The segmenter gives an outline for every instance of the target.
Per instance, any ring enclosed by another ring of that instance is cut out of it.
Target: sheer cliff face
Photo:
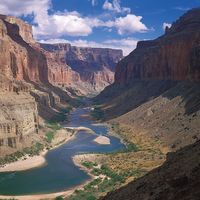
[[[23,144],[25,144],[29,136],[38,132],[38,114],[37,105],[34,98],[28,93],[33,87],[32,85],[25,82],[25,80],[34,81],[39,81],[40,73],[39,67],[40,57],[38,53],[31,51],[31,47],[23,40],[21,36],[28,40],[29,36],[26,24],[24,29],[19,30],[18,22],[22,27],[21,21],[15,21],[15,18],[7,18],[4,16],[0,16],[0,105],[1,109],[0,114],[0,156],[6,154],[4,147],[8,147],[14,149],[23,148]],[[24,33],[23,30],[27,30]],[[32,56],[32,60],[30,59]]]
[[[68,44],[52,45],[42,47],[32,38],[32,27],[21,20],[14,17],[0,15],[0,107],[2,108],[0,112],[0,156],[6,154],[5,147],[11,149],[12,152],[17,149],[22,148],[28,143],[27,139],[38,132],[39,121],[39,117],[46,119],[52,119],[71,99],[67,91],[61,88],[71,87],[79,90],[85,94],[103,89],[104,87],[112,82],[114,77],[113,72],[114,64],[123,56],[121,51],[99,49],[81,48],[72,47]],[[77,63],[73,64],[77,59]],[[31,141],[28,142],[30,146]]]
[[[123,57],[121,50],[104,49],[96,48],[89,48],[75,47],[68,44],[39,44],[44,49],[47,56],[48,63],[50,74],[50,82],[54,83],[74,86],[72,85],[79,83],[79,85],[83,84],[92,92],[96,92],[100,91],[105,87],[110,84],[114,81],[114,70],[115,66],[119,60]]]
[[[1,42],[0,48],[1,53],[0,56],[1,60],[1,64],[0,69],[2,74],[6,75],[7,77],[11,79],[31,81],[38,82],[47,82],[48,78],[47,74],[48,68],[47,70],[46,60],[45,56],[39,51],[35,49],[35,47],[28,44],[26,40],[31,44],[33,40],[31,30],[30,26],[22,21],[18,19],[10,17],[0,16],[0,28],[1,32],[0,36]]]
[[[184,15],[178,20],[174,23],[170,29],[166,29],[166,33],[161,37],[155,40],[149,41],[143,41],[139,42],[136,49],[119,63],[116,68],[115,81],[116,83],[123,84],[129,83],[135,80],[200,80],[200,66],[199,62],[200,42],[200,9],[195,9],[190,11]]]

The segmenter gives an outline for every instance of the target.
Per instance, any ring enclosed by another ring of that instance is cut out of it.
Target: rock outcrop
[[[167,29],[165,34],[157,39],[150,41],[144,41],[138,42],[137,48],[126,57],[119,62],[116,67],[115,80],[113,84],[106,88],[96,99],[101,103],[109,102],[106,107],[107,109],[108,117],[115,117],[130,111],[145,102],[158,96],[163,94],[164,92],[173,87],[180,81],[185,81],[200,82],[200,66],[199,62],[200,56],[199,52],[200,42],[200,7],[189,11],[172,24],[172,27]],[[128,98],[128,102],[124,103],[127,100]]]
[[[65,101],[69,100],[68,94],[58,88],[54,87],[49,83],[48,72],[48,67],[45,55],[32,38],[32,27],[19,19],[8,16],[0,15],[0,104],[1,108],[0,115],[0,156],[4,155],[7,153],[11,153],[16,150],[32,144],[30,140],[34,134],[37,134],[39,130],[39,114],[43,117],[51,117],[58,113],[59,105],[61,105],[61,101]],[[9,148],[8,152],[6,148]]]
[[[20,19],[10,16],[0,15],[0,103],[1,107],[0,116],[0,155],[5,155],[5,147],[10,149],[9,152],[12,152],[17,149],[22,148],[27,144],[31,145],[31,141],[27,142],[27,138],[31,138],[31,136],[38,133],[39,119],[51,119],[59,115],[59,112],[68,104],[75,105],[76,101],[71,98],[75,90],[85,94],[98,91],[114,81],[114,66],[122,57],[122,51],[106,49],[98,49],[73,47],[69,44],[63,44],[49,45],[37,43],[33,38],[31,25],[24,22]]]
[[[150,172],[146,175],[140,178],[136,181],[134,181],[116,191],[110,193],[105,197],[101,200],[134,200],[146,200],[144,199],[153,200],[198,200],[200,195],[199,185],[200,183],[200,161],[199,157],[200,151],[200,141],[195,143],[180,150],[175,153],[168,154],[166,162],[160,167]]]
[[[137,179],[120,189],[106,195],[102,200],[112,200],[116,199],[137,200],[166,200],[199,199],[199,178],[198,174],[200,169],[199,165],[200,115],[200,66],[199,62],[200,58],[199,50],[200,40],[200,7],[189,11],[173,24],[170,29],[166,29],[166,33],[162,36],[155,40],[139,42],[136,49],[126,57],[119,62],[116,68],[115,83],[107,87],[95,100],[102,105],[102,107],[105,111],[105,118],[111,119],[111,123],[126,127],[128,131],[123,133],[128,141],[134,141],[134,135],[142,136],[144,138],[150,138],[160,145],[160,149],[165,153],[170,152],[176,152],[168,154],[166,162],[158,168],[153,170],[143,177]]]
[[[119,60],[123,57],[121,50],[106,49],[98,48],[87,48],[71,46],[70,44],[39,44],[45,51],[47,57],[49,69],[50,77],[50,81],[54,84],[59,85],[63,85],[69,87],[76,87],[80,89],[84,93],[98,92],[102,90],[107,86],[114,82],[114,74],[115,66]],[[82,89],[81,86],[85,86]]]
[[[122,84],[127,84],[132,82],[135,80],[188,80],[199,81],[200,79],[199,48],[200,50],[200,8],[192,10],[188,12],[175,22],[170,29],[167,29],[165,34],[157,39],[150,41],[144,41],[138,42],[137,48],[126,57],[119,62],[116,68],[115,83]]]

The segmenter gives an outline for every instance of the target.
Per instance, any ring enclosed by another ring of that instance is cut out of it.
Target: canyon
[[[76,195],[92,195],[103,200],[160,199],[178,200],[199,199],[199,172],[200,164],[199,160],[200,118],[200,8],[195,8],[187,12],[172,24],[171,28],[166,28],[164,35],[154,40],[142,41],[138,42],[136,49],[124,58],[121,50],[95,48],[77,47],[67,44],[46,44],[36,42],[33,38],[31,25],[27,24],[20,19],[10,16],[0,15],[0,107],[0,153],[1,157],[35,144],[41,139],[40,132],[45,132],[46,123],[60,118],[62,113],[66,119],[65,110],[80,106],[80,96],[100,94],[93,98],[93,108],[85,108],[76,109],[73,113],[80,112],[78,116],[83,119],[78,122],[83,124],[91,119],[89,126],[95,126],[100,135],[102,130],[108,132],[108,128],[94,123],[91,116],[96,117],[99,122],[104,121],[109,125],[109,133],[118,137],[126,144],[126,148],[113,153],[105,154],[79,155],[74,158],[79,166],[85,165],[88,171],[99,178],[77,191],[69,198],[76,199]],[[77,141],[71,141],[71,145],[82,141],[84,137],[80,131]],[[87,147],[87,141],[84,146],[79,145],[80,149]],[[77,117],[71,118],[75,125]],[[109,141],[103,148],[109,148]],[[122,146],[117,139],[117,145]]]
[[[109,86],[96,97],[95,101],[101,108],[105,112],[104,116],[112,124],[119,126],[121,130],[120,135],[124,138],[135,143],[139,141],[149,140],[154,142],[160,152],[166,156],[166,161],[158,168],[154,165],[154,169],[142,177],[132,181],[127,185],[106,195],[103,199],[107,200],[122,199],[171,199],[199,199],[199,193],[197,187],[199,183],[199,177],[194,175],[199,169],[199,155],[200,125],[200,82],[199,46],[200,44],[200,9],[196,8],[187,12],[172,24],[171,28],[166,28],[164,35],[154,40],[138,42],[137,48],[117,64],[114,83]],[[110,158],[111,165],[115,166],[114,162],[123,163],[128,162],[135,166],[140,159],[136,160],[137,152],[131,161],[131,156],[127,157],[118,155],[118,159]],[[147,158],[140,167],[148,163]],[[157,154],[155,150],[154,157]]]
[[[40,44],[40,47],[44,49],[48,64],[49,68],[49,79],[51,83],[65,87],[69,87],[80,90],[83,94],[87,95],[89,93],[97,93],[103,90],[107,86],[114,82],[114,77],[115,65],[122,59],[123,55],[121,50],[106,49],[96,48],[88,48],[71,46],[70,44]]]
[[[44,125],[45,120],[51,120],[59,116],[59,113],[68,106],[78,106],[77,94],[82,95],[97,93],[109,84],[113,83],[114,77],[114,69],[115,65],[122,57],[122,50],[86,48],[74,47],[69,44],[40,44],[34,40],[32,32],[32,26],[17,18],[10,16],[0,15],[0,97],[0,103],[1,107],[0,116],[0,152],[1,156],[12,153],[25,147],[33,145],[38,139],[39,127]]]

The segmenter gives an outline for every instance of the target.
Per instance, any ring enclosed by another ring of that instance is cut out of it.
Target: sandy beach
[[[31,157],[29,156],[25,156],[19,159],[18,161],[4,165],[5,166],[0,167],[0,172],[6,172],[17,171],[21,171],[26,170],[43,166],[46,162],[45,157],[44,157],[47,152],[47,150],[44,150],[44,151],[39,154],[41,155]]]
[[[32,157],[27,155],[14,162],[6,164],[5,165],[0,167],[0,172],[5,172],[20,171],[29,170],[31,169],[40,167],[46,164],[45,155],[45,154],[49,151],[45,149],[44,151],[40,152],[40,154],[36,156],[32,156]],[[53,148],[50,149],[54,149],[67,142],[75,137],[76,133],[72,134],[66,130],[64,129],[60,129],[56,134],[56,136],[52,142]]]
[[[78,186],[72,188],[65,191],[53,193],[44,194],[30,195],[21,195],[17,196],[13,195],[14,196],[4,195],[0,195],[0,199],[9,199],[30,200],[50,199],[54,199],[59,196],[68,197],[73,194],[76,189],[81,189],[85,184],[89,183],[92,179],[96,178],[94,175],[90,174],[90,173],[86,167],[82,166],[80,161],[85,157],[90,157],[91,160],[95,159],[95,155],[89,154],[86,154],[82,155],[77,155],[73,157],[73,161],[75,164],[77,166],[88,173],[90,175],[91,179],[90,179]],[[28,170],[34,168],[40,167],[46,164],[45,155],[45,154],[49,151],[45,150],[44,151],[39,154],[41,155],[31,157],[27,156],[24,157],[15,162],[4,165],[6,166],[0,167],[0,172],[4,172],[19,171]],[[77,132],[81,130],[85,130],[91,132],[89,133],[93,133],[93,131],[92,130],[85,127],[64,127],[64,129],[61,129],[60,132],[55,139],[55,141],[53,142],[55,146],[51,149],[56,148],[74,138],[75,137]],[[110,139],[104,136],[100,136],[95,139],[97,143],[102,144],[110,144]],[[67,129],[72,129],[76,131],[73,135],[69,132],[68,133]],[[59,143],[61,141],[63,142],[58,145],[54,143]],[[64,142],[63,140],[63,135],[65,138]]]
[[[108,137],[104,136],[98,136],[98,137],[94,139],[94,143],[95,142],[102,145],[109,145],[110,143],[110,139]]]
[[[75,190],[83,188],[83,186],[89,183],[92,179],[96,178],[95,176],[91,174],[87,168],[81,165],[81,160],[85,158],[86,157],[90,157],[92,160],[96,158],[94,157],[97,155],[89,154],[86,154],[82,155],[77,155],[73,157],[73,161],[75,164],[77,166],[88,173],[90,176],[92,178],[79,185],[70,189],[60,192],[44,194],[30,195],[22,195],[16,196],[0,195],[0,199],[10,199],[27,200],[36,200],[47,199],[51,200],[54,199],[59,196],[63,196],[64,198],[68,197],[73,194]]]
[[[41,151],[40,155],[31,157],[24,157],[17,161],[6,165],[4,167],[0,167],[0,172],[4,172],[19,171],[27,170],[45,165],[46,161],[44,156],[48,151],[46,150],[42,152]],[[93,177],[90,173],[91,179],[89,180],[88,180],[80,185],[77,186],[72,188],[65,191],[53,193],[44,194],[30,195],[21,195],[17,196],[13,195],[14,196],[4,195],[0,195],[0,199],[10,199],[27,200],[31,200],[50,199],[54,199],[59,196],[68,197],[73,194],[73,193],[76,189],[80,189],[86,184],[90,182]],[[53,143],[58,142],[62,140],[63,142],[59,145],[55,145],[52,149],[56,148],[74,138],[79,130],[91,130],[84,127],[80,127],[72,129],[76,131],[73,135],[70,133],[65,129],[61,129],[59,134],[58,135],[58,136]],[[88,170],[82,166],[78,163],[78,162],[74,162],[77,166],[86,171]],[[63,137],[61,137],[65,134],[65,141],[63,141]],[[68,134],[66,134],[67,131]]]
[[[87,181],[78,186],[72,188],[65,191],[53,193],[44,194],[30,195],[24,195],[14,196],[4,195],[0,195],[0,199],[9,199],[26,200],[42,200],[40,199],[52,200],[59,196],[63,196],[64,198],[68,197],[73,194],[75,190],[80,189],[86,184],[90,182],[91,180],[91,179]]]

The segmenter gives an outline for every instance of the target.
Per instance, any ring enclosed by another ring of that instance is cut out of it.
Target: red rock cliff
[[[78,88],[84,85],[90,92],[95,91],[99,91],[114,81],[114,70],[115,66],[119,60],[123,57],[121,50],[106,49],[98,48],[87,48],[71,46],[70,44],[39,44],[45,51],[46,56],[48,61],[49,71],[49,77],[51,82],[62,85],[72,85],[76,84]]]
[[[165,34],[157,39],[150,41],[144,41],[138,42],[137,48],[120,62],[119,63],[116,68],[115,83],[121,84],[125,84],[129,83],[134,80],[193,80],[199,81],[200,79],[200,24],[200,8],[192,10],[188,12],[175,22],[170,29],[166,29]]]

